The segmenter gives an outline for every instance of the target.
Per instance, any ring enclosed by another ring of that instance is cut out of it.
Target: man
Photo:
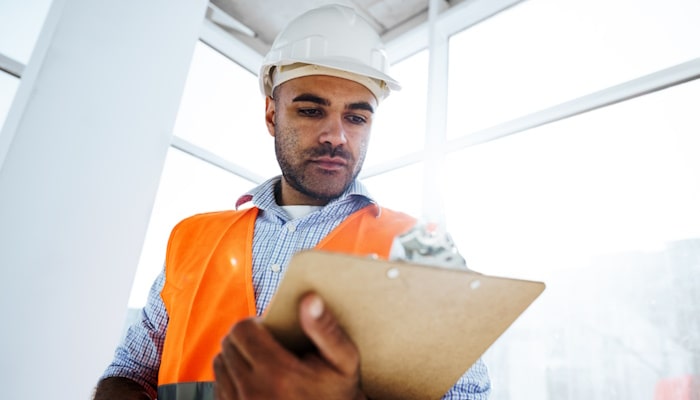
[[[379,207],[356,179],[366,154],[374,113],[380,101],[399,85],[386,73],[388,65],[380,39],[371,27],[350,8],[334,5],[311,10],[296,19],[278,36],[261,69],[260,80],[266,99],[266,125],[275,142],[275,151],[283,176],[270,179],[240,198],[236,206],[252,202],[253,208],[198,215],[185,220],[172,229],[164,271],[154,283],[140,322],[132,326],[96,389],[95,400],[138,399],[181,400],[210,399],[365,399],[359,380],[360,355],[318,295],[308,293],[299,304],[301,327],[317,348],[317,352],[298,357],[284,349],[255,317],[261,315],[274,294],[291,256],[301,249],[314,248],[391,258],[402,252],[395,239],[416,225],[412,217]],[[487,399],[490,388],[486,370],[480,359],[444,397],[455,399]]]

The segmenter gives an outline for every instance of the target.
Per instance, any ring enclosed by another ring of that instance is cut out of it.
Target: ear
[[[265,119],[268,131],[271,136],[275,136],[275,102],[273,98],[267,95],[266,100],[266,106]]]

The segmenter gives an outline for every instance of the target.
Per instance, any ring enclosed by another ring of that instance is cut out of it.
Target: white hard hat
[[[259,76],[261,90],[265,96],[271,96],[274,88],[284,81],[305,75],[327,75],[336,76],[357,81],[367,87],[379,101],[388,96],[390,90],[400,90],[400,84],[389,76],[389,62],[382,41],[372,26],[350,7],[334,4],[310,10],[293,20],[278,35],[262,63]]]

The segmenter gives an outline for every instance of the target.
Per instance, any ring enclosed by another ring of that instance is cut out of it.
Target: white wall
[[[111,357],[122,328],[129,292],[189,65],[207,5],[206,0],[172,2],[164,0],[114,2],[96,2],[88,0],[55,0],[17,93],[0,138],[0,307],[3,325],[0,358],[0,373],[4,398],[88,399],[93,387]]]

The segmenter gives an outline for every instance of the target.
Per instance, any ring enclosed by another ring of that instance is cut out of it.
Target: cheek
[[[365,136],[360,142],[359,146],[359,150],[361,154],[365,154],[368,148],[369,144],[369,136]]]
[[[358,136],[357,148],[360,153],[363,154],[367,151],[369,145],[370,137],[370,133],[368,129],[366,132],[364,132]]]
[[[284,156],[288,157],[293,152],[296,145],[295,137],[293,133],[279,125],[277,125],[275,131],[274,137],[275,147],[278,157]]]
[[[369,147],[369,141],[370,137],[369,134],[359,136],[354,143],[353,149],[354,157],[358,165],[355,167],[360,167],[364,160]]]

